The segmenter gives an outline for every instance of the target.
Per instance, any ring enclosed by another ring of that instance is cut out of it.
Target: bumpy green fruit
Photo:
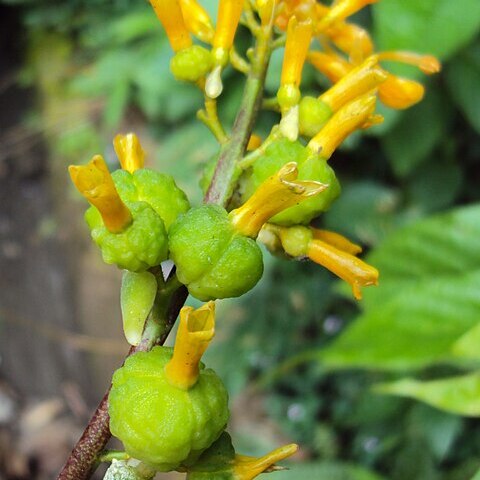
[[[172,355],[172,349],[164,347],[155,347],[149,352],[139,352],[127,359],[124,366],[115,372],[109,397],[110,428],[112,433],[122,441],[128,454],[159,471],[168,471],[176,469],[181,465],[188,465],[196,460],[221,434],[225,427],[229,417],[228,404],[228,395],[222,382],[212,369],[205,369],[202,364],[197,384],[188,390],[182,390],[171,385],[165,375],[165,367]]]
[[[301,99],[299,106],[299,128],[301,134],[311,137],[315,136],[326,122],[332,115],[333,113],[330,107],[324,102],[316,98],[308,96],[306,96]]]
[[[207,74],[211,69],[213,65],[213,60],[209,51],[204,47],[197,45],[193,45],[178,52],[177,52],[170,62],[170,68],[176,79],[191,82],[196,82]]]
[[[148,203],[161,218],[164,222],[167,230],[178,215],[187,211],[190,207],[188,200],[185,194],[176,184],[172,176],[148,169],[139,169],[132,174],[125,170],[117,170],[111,175],[120,196],[124,202],[131,202],[142,201]]]
[[[176,266],[178,279],[187,286],[190,293],[195,297],[203,301],[214,299],[240,296],[253,288],[261,277],[263,272],[263,263],[261,251],[254,240],[241,235],[234,230],[226,212],[223,208],[213,205],[206,205],[192,209],[182,216],[171,226],[169,234],[170,248],[170,255]]]
[[[321,193],[303,201],[299,204],[289,208],[271,218],[269,222],[287,226],[301,224],[306,224],[321,213],[327,210],[340,193],[340,186],[334,172],[324,159],[314,156],[298,141],[292,142],[286,139],[280,139],[271,144],[262,156],[256,160],[253,166],[244,177],[244,189],[242,200],[246,201],[266,179],[277,172],[285,163],[293,161],[298,163],[298,180],[309,180],[318,181],[329,185],[329,187]]]
[[[85,218],[90,229],[92,238],[102,250],[103,261],[108,264],[115,264],[120,268],[137,272],[142,271],[159,264],[168,257],[168,242],[167,235],[163,220],[146,202],[125,202],[133,218],[132,223],[123,231],[119,233],[112,233],[107,230],[97,209],[92,206],[85,212]]]

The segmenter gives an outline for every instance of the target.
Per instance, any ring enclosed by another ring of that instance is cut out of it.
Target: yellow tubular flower
[[[201,358],[215,334],[215,304],[211,301],[196,310],[191,307],[183,307],[180,312],[180,320],[172,358],[165,367],[166,376],[169,382],[174,386],[183,390],[187,390],[194,386],[197,381],[199,374],[199,366]]]
[[[378,88],[378,95],[381,102],[390,108],[399,109],[406,109],[421,101],[425,92],[424,86],[418,82],[389,74],[387,80]]]
[[[301,81],[303,67],[313,34],[313,22],[309,20],[299,22],[296,17],[292,17],[289,22],[287,32],[287,36],[281,76],[281,85],[293,84],[298,87]]]
[[[145,154],[142,148],[138,138],[134,133],[129,133],[125,135],[117,134],[113,141],[114,148],[121,165],[122,169],[132,173],[137,170],[143,168],[144,164],[144,158]]]
[[[376,96],[373,94],[367,94],[349,103],[338,110],[330,119],[318,134],[309,141],[308,147],[315,153],[319,154],[326,159],[330,158],[334,151],[344,140],[349,135],[360,128],[364,128],[375,110]]]
[[[345,237],[335,232],[324,230],[316,229],[312,228],[313,239],[321,240],[331,245],[336,248],[352,255],[356,255],[362,252],[362,247],[352,242]]]
[[[189,47],[193,44],[188,30],[185,24],[181,9],[178,0],[149,0],[157,16],[165,29],[168,38],[172,48],[176,52]]]
[[[378,284],[378,279],[379,275],[378,270],[354,256],[331,245],[319,239],[314,239],[308,244],[307,256],[316,263],[323,266],[351,285],[354,297],[359,301],[362,297],[360,288]]]
[[[322,31],[328,27],[335,22],[341,21],[350,16],[354,14],[366,6],[370,4],[375,3],[380,0],[338,0],[331,8],[327,15],[325,15],[319,23],[317,30]]]
[[[230,219],[235,229],[240,233],[248,237],[256,238],[263,225],[272,217],[278,213],[304,200],[325,190],[329,186],[319,182],[313,181],[303,181],[297,180],[298,174],[297,164],[293,161],[284,165],[277,173],[266,180],[260,186],[245,204],[230,213]]]
[[[348,61],[336,54],[328,54],[323,52],[319,52],[310,52],[307,56],[307,60],[319,71],[323,74],[334,84],[347,74],[351,70],[352,66]]]
[[[329,27],[324,33],[339,49],[351,56],[353,61],[360,60],[369,56],[372,54],[374,47],[373,43],[369,34],[367,31],[358,25],[345,22],[338,22]]]
[[[431,55],[422,55],[410,52],[398,51],[386,51],[378,54],[379,61],[395,61],[415,66],[419,68],[424,74],[431,75],[440,72],[441,68],[441,64],[437,58]]]
[[[213,55],[217,63],[223,66],[227,65],[229,51],[233,44],[234,38],[240,19],[243,7],[244,0],[220,0],[218,8],[218,16],[216,28],[213,41]]]
[[[235,458],[233,472],[233,478],[236,480],[252,480],[263,472],[272,471],[277,469],[274,464],[294,454],[298,449],[298,445],[294,444],[290,444],[281,447],[260,458],[239,455],[235,455]]]
[[[275,13],[276,4],[276,0],[257,0],[255,4],[258,14],[261,20],[263,26],[267,25],[273,20]]]
[[[132,217],[130,212],[121,199],[115,187],[114,183],[107,166],[102,156],[96,154],[87,165],[81,166],[69,166],[69,171],[72,181],[81,194],[87,199],[89,203],[96,207],[101,215],[105,226],[111,233],[119,233],[129,226],[132,221]]]
[[[180,0],[181,9],[185,23],[189,31],[205,43],[212,43],[215,32],[210,17],[203,7],[195,0]]]
[[[328,105],[334,112],[344,105],[358,97],[367,93],[375,88],[387,79],[387,73],[377,66],[377,60],[376,56],[371,56],[360,65],[354,68],[332,87],[318,98]]]

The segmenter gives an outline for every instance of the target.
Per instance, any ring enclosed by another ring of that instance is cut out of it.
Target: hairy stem
[[[215,203],[226,206],[234,186],[236,167],[245,152],[262,99],[264,82],[270,56],[270,43],[272,30],[271,26],[262,27],[258,35],[255,50],[254,60],[247,79],[241,106],[235,121],[231,137],[222,147],[216,169],[209,188],[204,199],[204,203]],[[109,389],[94,413],[82,436],[73,449],[66,463],[58,476],[56,480],[87,480],[91,475],[97,460],[111,436],[109,428],[108,403]],[[178,316],[180,310],[187,298],[188,294],[187,288],[183,285],[172,294],[164,320],[159,320],[156,315],[150,315],[147,321],[141,343],[136,347],[131,348],[128,355],[141,351],[148,351],[155,345],[162,345],[165,341]]]

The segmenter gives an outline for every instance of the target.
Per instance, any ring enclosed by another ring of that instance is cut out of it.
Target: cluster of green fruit
[[[308,149],[297,142],[281,139],[272,143],[245,174],[243,199],[244,205],[230,213],[219,205],[206,205],[191,208],[188,199],[170,175],[145,168],[117,170],[110,176],[101,156],[96,156],[86,167],[71,167],[72,180],[92,204],[85,216],[93,239],[101,249],[104,261],[132,272],[144,272],[170,257],[175,264],[177,276],[193,296],[202,301],[241,296],[255,286],[263,272],[262,253],[255,240],[262,226],[268,221],[281,225],[305,224],[327,208],[339,193],[339,186],[333,171],[322,158],[310,155]],[[121,226],[114,229],[110,228],[111,218],[126,210],[130,214]],[[269,204],[269,210],[259,213],[258,204]],[[254,231],[244,226],[253,220],[257,226]],[[276,183],[262,190],[262,185],[268,185],[269,179],[276,179]],[[274,199],[277,190],[283,192],[281,200]],[[106,209],[101,200],[109,202]],[[112,208],[114,201],[119,204]]]

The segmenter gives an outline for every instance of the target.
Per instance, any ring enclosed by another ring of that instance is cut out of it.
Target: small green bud
[[[180,80],[194,83],[206,76],[213,66],[213,61],[211,53],[204,47],[197,45],[193,45],[177,52],[170,62],[170,69],[177,80]]]
[[[149,272],[134,273],[136,272],[125,271],[122,278],[121,293],[120,298],[124,332],[127,340],[131,345],[138,345],[141,339],[145,322],[149,313],[153,306],[158,286],[154,275]]]
[[[308,96],[304,96],[300,102],[299,109],[299,126],[301,134],[310,137],[315,136],[321,129],[326,122],[332,115],[333,113],[331,109],[327,104],[316,98]]]
[[[282,228],[281,237],[282,245],[284,249],[287,254],[293,257],[298,257],[305,256],[308,249],[309,242],[313,239],[313,235],[310,229],[306,227],[302,226],[296,226],[283,230]]]

